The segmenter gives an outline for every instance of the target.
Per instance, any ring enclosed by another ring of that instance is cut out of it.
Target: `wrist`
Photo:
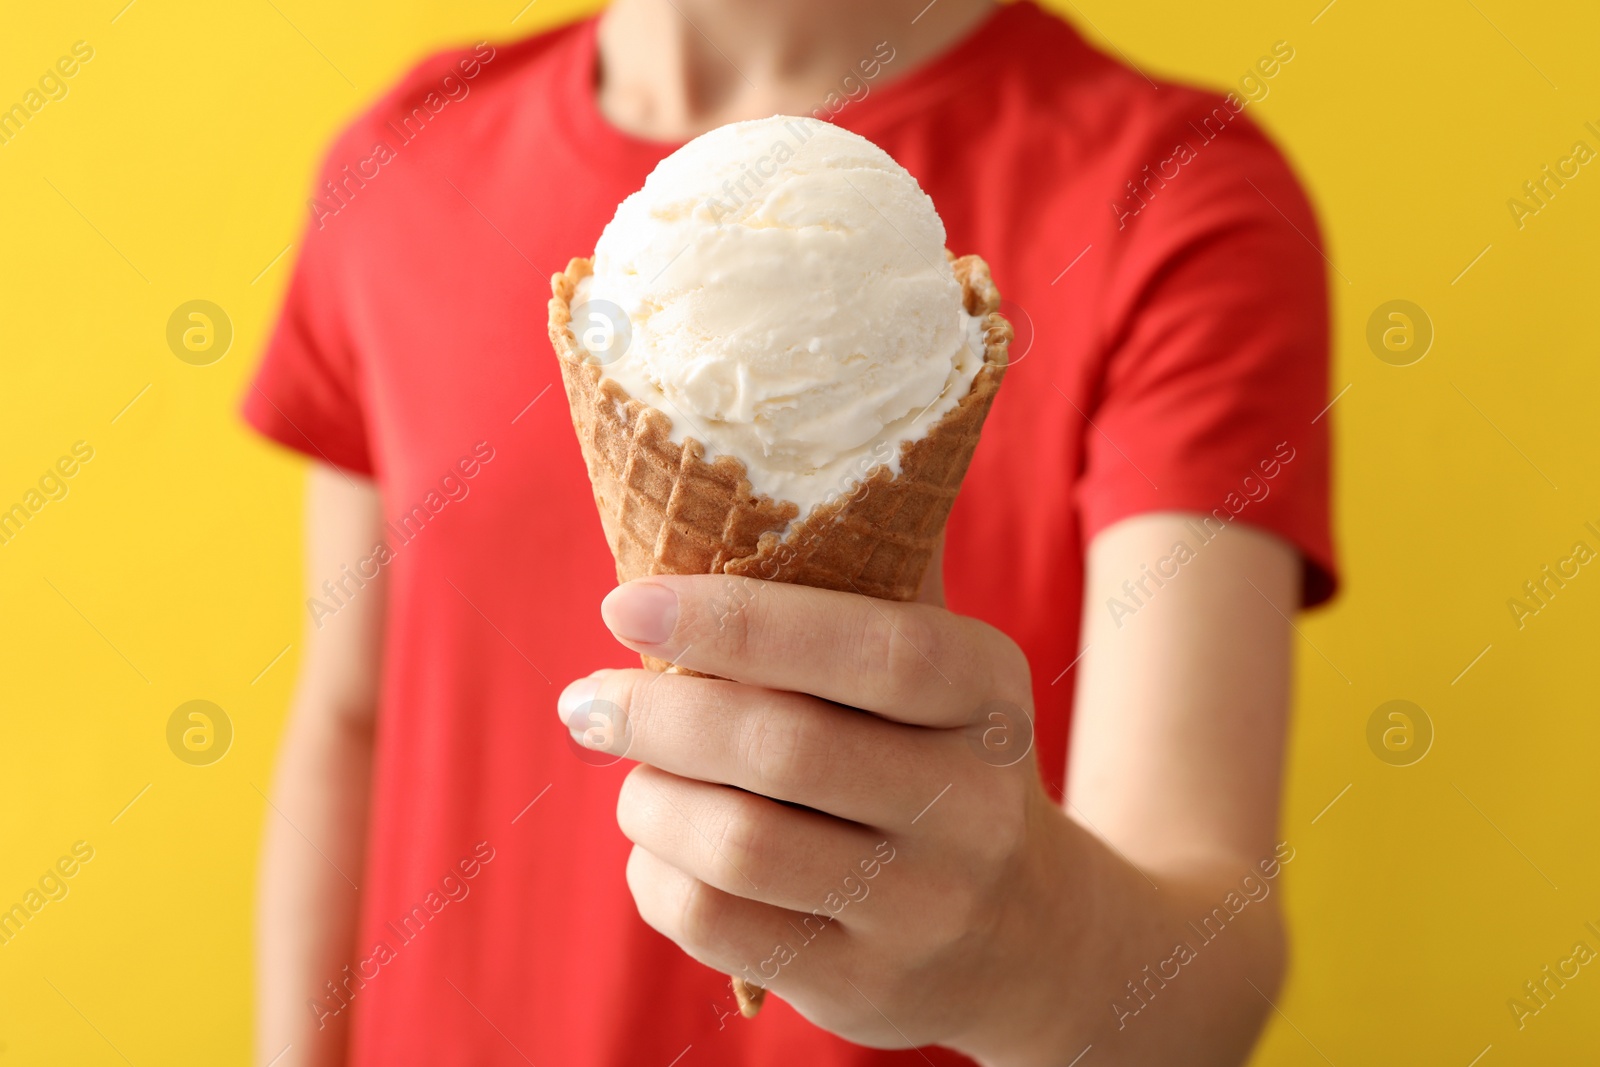
[[[1096,908],[1094,889],[1099,860],[1087,836],[1040,788],[1030,802],[1025,844],[997,902],[997,917],[979,987],[983,996],[967,1030],[946,1044],[988,1067],[1059,1067],[1082,1051],[1083,1026],[1068,997],[1084,958]]]

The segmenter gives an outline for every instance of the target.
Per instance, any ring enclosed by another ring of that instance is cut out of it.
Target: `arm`
[[[1277,989],[1284,963],[1284,939],[1271,877],[1279,871],[1275,849],[1291,658],[1288,620],[1298,601],[1300,560],[1288,543],[1237,522],[1202,546],[1180,515],[1155,514],[1126,519],[1096,537],[1088,553],[1083,634],[1067,784],[1067,814],[1089,832],[1105,900],[1093,995],[1085,1005],[1090,1036],[1119,1063],[1237,1064],[1244,1061]],[[1197,551],[1161,588],[1146,579],[1137,613],[1114,622],[1107,600],[1132,601],[1123,586],[1171,556],[1178,541]],[[1184,964],[1174,948],[1189,945],[1195,958]],[[1219,906],[1231,920],[1203,922]]]
[[[326,982],[339,980],[353,953],[364,850],[385,594],[381,572],[335,613],[307,625],[302,668],[266,812],[257,919],[257,1063],[285,1067],[333,1067],[344,1062],[348,1013],[318,1016],[307,1001],[328,999]],[[381,501],[373,484],[319,464],[311,472],[307,491],[306,595],[328,602],[320,584],[369,554],[381,529]]]
[[[1296,592],[1297,560],[1286,543],[1239,525],[1204,547],[1120,632],[1101,614],[1108,592],[1167,554],[1182,532],[1183,518],[1158,514],[1120,523],[1098,536],[1090,552],[1088,627],[1069,816],[1045,795],[1032,759],[984,750],[989,735],[1015,736],[1031,715],[1031,678],[1020,650],[995,629],[930,605],[889,603],[820,590],[753,582],[730,614],[724,578],[654,576],[612,592],[601,611],[624,644],[718,678],[607,671],[572,684],[560,698],[563,717],[606,700],[629,729],[574,731],[581,744],[623,744],[640,761],[621,790],[618,821],[635,845],[627,875],[642,917],[702,962],[771,989],[813,1022],[859,1043],[882,1047],[945,1043],[996,1067],[1061,1067],[1093,1043],[1097,1064],[1239,1064],[1248,1053],[1283,965],[1276,899],[1258,892],[1277,872],[1273,851],[1289,657],[1286,622],[1267,598],[1288,609]],[[1193,956],[1121,1013],[1113,1006],[1186,941]],[[1210,943],[1191,930],[1224,907],[1223,933]]]

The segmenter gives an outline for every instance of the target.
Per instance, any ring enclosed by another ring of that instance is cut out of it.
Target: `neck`
[[[615,0],[602,16],[599,28],[600,72],[599,105],[608,120],[627,133],[656,140],[683,140],[725,123],[782,113],[813,114],[834,94],[834,104],[896,80],[965,37],[993,10],[989,0],[823,0]]]

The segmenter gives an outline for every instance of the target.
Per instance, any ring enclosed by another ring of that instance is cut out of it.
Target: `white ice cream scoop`
[[[965,396],[984,357],[980,322],[962,307],[962,290],[946,257],[944,224],[914,178],[881,149],[857,135],[811,118],[777,117],[720,127],[686,144],[659,164],[639,191],[624,200],[596,246],[593,276],[580,285],[573,307],[573,333],[628,394],[671,418],[675,442],[694,437],[714,455],[740,458],[756,492],[798,504],[802,518],[820,501],[845,491],[880,461],[898,474],[901,444],[919,439]]]

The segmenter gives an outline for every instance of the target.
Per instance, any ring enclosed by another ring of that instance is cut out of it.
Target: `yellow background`
[[[1595,678],[1600,566],[1590,565],[1519,632],[1505,603],[1580,538],[1600,550],[1596,434],[1600,164],[1590,164],[1519,232],[1505,202],[1582,138],[1600,150],[1600,75],[1592,53],[1600,22],[1592,4],[1466,0],[1249,2],[1221,4],[1087,0],[1067,13],[1152,73],[1230,84],[1281,39],[1296,50],[1251,114],[1275,133],[1307,181],[1328,228],[1337,329],[1338,530],[1348,582],[1336,608],[1303,619],[1285,836],[1298,850],[1282,881],[1295,935],[1295,968],[1255,1062],[1264,1065],[1565,1064],[1600,1061],[1600,966],[1587,968],[1519,1032],[1506,1001],[1600,926],[1600,857],[1594,843],[1600,744]],[[249,919],[263,796],[299,656],[298,531],[303,464],[250,438],[233,413],[290,271],[313,162],[336,129],[426,50],[448,42],[516,37],[589,6],[550,0],[485,3],[136,0],[100,0],[8,10],[0,40],[0,105],[19,98],[78,39],[96,55],[0,154],[0,354],[0,507],[10,507],[78,439],[96,455],[0,554],[0,907],[9,907],[78,839],[96,856],[0,955],[0,1064],[244,1063],[250,1024]],[[1413,367],[1380,363],[1363,339],[1372,309],[1396,297],[1420,304],[1437,329],[1431,352]],[[180,363],[164,343],[168,315],[194,297],[221,304],[236,327],[232,351],[211,367]],[[197,697],[223,706],[237,731],[231,752],[209,768],[180,763],[164,739],[172,709]],[[1386,766],[1367,748],[1366,720],[1382,701],[1416,701],[1435,726],[1433,750],[1413,767]]]

